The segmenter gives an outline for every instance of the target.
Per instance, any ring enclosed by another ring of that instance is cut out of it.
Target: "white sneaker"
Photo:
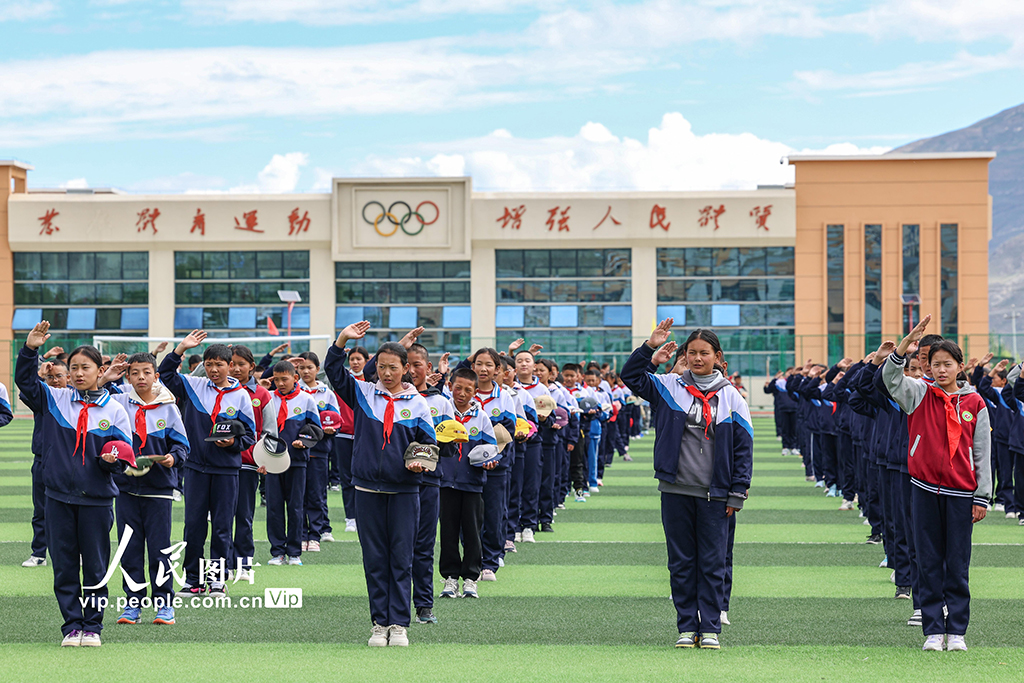
[[[398,625],[391,625],[388,630],[388,638],[387,645],[392,646],[407,647],[409,644],[406,628]]]
[[[586,497],[590,497],[591,493],[589,489],[588,490],[584,490],[582,495],[586,498]]]
[[[273,566],[281,566],[285,564],[286,560],[285,556],[277,556],[272,558],[269,562],[268,560],[268,565]]]
[[[389,628],[374,623],[371,632],[371,636],[367,644],[372,647],[383,647],[388,645],[388,640]]]
[[[1018,513],[1016,512],[1008,512],[1004,515],[1006,519],[1014,519],[1018,518]]]
[[[506,565],[505,564],[502,557],[499,557],[498,560],[498,564],[499,568],[503,567]]]
[[[320,542],[318,541],[310,540],[306,549],[310,552],[320,552],[321,550]]]
[[[967,651],[967,647],[965,641],[965,636],[961,635],[951,635],[953,634],[947,636],[947,651]]]
[[[357,532],[357,526],[355,518],[349,519],[347,518],[345,521],[346,525],[345,528],[345,532]]]
[[[783,448],[782,451],[782,455],[785,456],[789,456],[790,454],[790,449],[786,448]]]
[[[331,532],[326,532],[322,534],[320,541],[323,542],[334,542],[335,540]]]
[[[723,611],[722,610],[720,619],[722,624],[725,625],[731,625],[731,623],[728,618],[728,614],[727,611]]]
[[[1005,512],[1005,508],[1004,504],[996,503],[993,507],[993,511],[996,512]]]
[[[866,526],[871,526],[871,522],[867,519],[865,518],[862,524]]]
[[[532,528],[527,528],[522,531],[522,541],[525,543],[535,543],[534,532]]]
[[[462,597],[467,598],[479,598],[477,591],[477,582],[470,579],[464,579],[463,584]]]
[[[496,581],[496,575],[494,571],[489,569],[485,569],[481,571],[479,581]]]
[[[21,566],[26,567],[31,567],[46,566],[47,563],[45,557],[39,557],[32,555],[27,560],[23,562]]]
[[[841,511],[852,510],[854,509],[854,505],[853,501],[844,500],[839,509]]]
[[[517,531],[514,535],[513,543],[518,543],[522,542],[522,533]]]
[[[289,556],[287,559],[287,564],[291,566],[302,566],[302,561],[300,557],[293,557]]]
[[[100,634],[95,632],[82,632],[80,647],[101,647],[101,641]]]
[[[922,649],[924,651],[943,651],[944,635],[937,634],[933,635],[927,636]]]
[[[238,582],[244,581],[248,582],[252,580],[253,576],[251,571],[243,568],[239,571],[238,576]]]
[[[301,550],[305,552],[309,550],[309,542],[307,541],[302,541],[301,544]]]
[[[450,577],[445,579],[444,587],[439,597],[442,598],[456,598],[459,596],[458,585],[458,577]]]
[[[82,630],[73,630],[62,638],[61,647],[79,647],[81,644],[82,634]]]

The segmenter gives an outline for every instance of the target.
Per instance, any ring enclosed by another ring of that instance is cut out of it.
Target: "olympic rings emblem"
[[[393,202],[386,210],[383,204],[374,200],[364,205],[361,214],[366,223],[373,226],[376,232],[383,237],[393,236],[400,228],[406,235],[415,236],[421,233],[426,226],[434,224],[439,219],[439,210],[436,204],[429,200],[421,201],[414,210],[409,204],[401,200]],[[426,205],[434,208],[435,216],[428,222],[421,211]],[[379,206],[379,213],[371,220],[366,213],[366,209],[373,205]],[[406,227],[414,217],[420,224],[419,230],[411,231]],[[399,219],[396,207],[404,207],[405,211]],[[393,226],[389,233],[381,229],[386,229],[385,221]]]

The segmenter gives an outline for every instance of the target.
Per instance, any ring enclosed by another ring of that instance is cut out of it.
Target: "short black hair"
[[[296,375],[298,374],[297,370],[293,364],[288,361],[282,360],[275,363],[272,369],[272,374],[283,373],[283,374]]]
[[[196,355],[190,355],[187,360],[190,368],[193,368],[203,362],[203,357]]]
[[[66,361],[58,357],[58,358],[50,361],[53,366],[60,367],[65,370],[69,370],[68,365]],[[1005,371],[1003,372],[1004,376],[1005,376]]]
[[[413,343],[407,350],[408,354],[416,353],[429,361],[429,352],[427,348],[423,345],[418,343]]]
[[[211,344],[204,352],[202,359],[205,363],[206,360],[219,360],[230,364],[232,357],[232,351],[230,347],[224,344]]]
[[[157,366],[157,362],[155,356],[152,354],[147,352],[135,353],[127,359],[127,365],[129,369],[134,364],[140,363],[145,364],[147,363],[152,365],[155,373]]]
[[[456,379],[464,379],[469,380],[476,384],[478,379],[476,373],[471,369],[467,367],[461,367],[453,371],[450,379],[453,384]]]
[[[584,374],[586,376],[593,376],[597,377],[601,375],[598,367],[594,366],[588,366]]]
[[[930,347],[944,340],[943,336],[936,334],[929,334],[922,337],[918,344],[919,348],[926,347]]]
[[[573,371],[579,373],[581,369],[578,364],[572,363],[566,363],[561,367],[562,372],[569,371]]]
[[[318,368],[320,367],[320,361],[316,353],[309,351],[305,351],[307,352],[300,353],[298,357],[304,360],[307,360],[311,362]]]

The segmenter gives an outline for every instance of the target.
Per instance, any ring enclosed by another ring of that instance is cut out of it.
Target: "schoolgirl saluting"
[[[656,366],[668,361],[676,348],[675,342],[666,343],[674,321],[670,317],[658,325],[647,342],[634,351],[622,369],[621,376],[627,387],[651,403],[655,428],[654,463],[661,496],[662,521],[666,537],[670,578],[679,634],[675,647],[719,649],[726,574],[729,517],[742,507],[750,484],[752,468],[752,428],[748,405],[722,372],[723,355],[717,335],[708,329],[693,330],[683,347],[689,368],[680,374],[656,375],[648,371],[653,357]]]
[[[103,614],[108,592],[104,579],[110,555],[110,531],[114,522],[113,501],[119,492],[113,476],[123,471],[124,463],[118,459],[118,449],[107,444],[114,442],[127,451],[131,451],[132,431],[125,409],[110,397],[106,390],[100,389],[102,357],[93,346],[79,346],[68,357],[72,388],[50,388],[40,379],[37,350],[49,338],[47,321],[41,321],[31,330],[16,362],[16,382],[27,405],[44,420],[43,458],[45,493],[45,532],[54,572],[54,592],[64,619],[62,646],[100,646]]]

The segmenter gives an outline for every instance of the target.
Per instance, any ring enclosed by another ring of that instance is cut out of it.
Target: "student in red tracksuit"
[[[903,375],[907,352],[922,336],[931,318],[928,314],[897,347],[892,341],[883,342],[876,357],[889,356],[882,369],[883,380],[890,395],[908,415],[909,445],[908,462],[911,478],[914,539],[919,567],[919,587],[923,630],[926,637],[923,649],[942,651],[945,638],[947,650],[966,650],[965,636],[970,614],[969,568],[971,551],[972,525],[985,518],[991,496],[990,423],[985,400],[966,382],[962,350],[953,342],[945,339],[931,345],[928,352],[928,375],[935,379],[933,384]]]

